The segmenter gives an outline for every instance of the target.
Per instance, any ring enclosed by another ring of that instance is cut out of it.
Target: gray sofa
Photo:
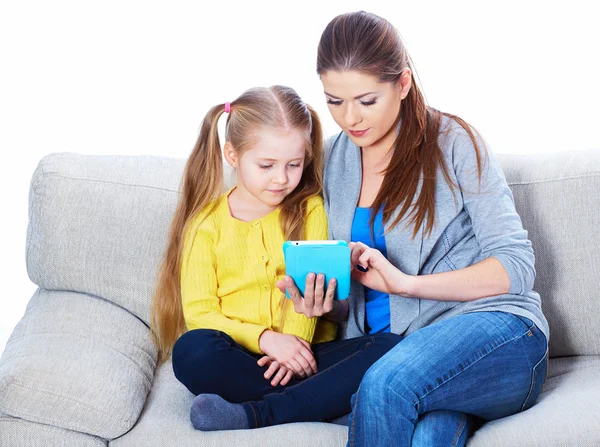
[[[9,340],[0,361],[0,446],[107,446],[115,447],[166,446],[345,446],[346,427],[327,423],[300,423],[249,431],[203,433],[193,430],[187,415],[193,396],[174,378],[170,362],[156,369],[156,352],[150,340],[148,327],[150,303],[155,275],[165,245],[169,222],[176,205],[178,184],[185,160],[156,157],[98,156],[58,153],[43,157],[31,181],[26,249],[27,271],[38,288]],[[537,273],[535,289],[540,292],[551,329],[549,377],[537,405],[529,411],[483,425],[472,437],[468,447],[519,446],[600,446],[600,243],[600,150],[546,155],[499,155],[525,227],[535,248]]]

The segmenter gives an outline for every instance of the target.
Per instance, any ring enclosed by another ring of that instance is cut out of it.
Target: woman
[[[350,304],[325,298],[322,281],[306,289],[304,300],[288,277],[285,283],[299,313],[342,319],[345,339],[389,330],[405,338],[367,371],[352,401],[348,446],[383,445],[464,445],[472,428],[473,416],[489,421],[529,409],[539,394],[546,376],[548,325],[541,309],[540,296],[532,290],[535,276],[533,249],[515,209],[513,198],[500,167],[477,133],[462,119],[427,106],[413,76],[410,59],[395,28],[383,18],[364,12],[339,15],[326,27],[319,44],[317,66],[331,114],[343,131],[331,139],[325,157],[324,183],[330,238],[352,241],[353,285]]]

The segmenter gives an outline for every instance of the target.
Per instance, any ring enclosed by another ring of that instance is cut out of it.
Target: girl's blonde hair
[[[170,227],[168,245],[159,271],[151,309],[150,325],[154,340],[159,352],[159,362],[166,360],[176,341],[186,330],[182,307],[180,278],[183,243],[188,226],[195,216],[212,203],[224,192],[223,158],[218,133],[218,120],[225,110],[225,104],[220,104],[211,108],[203,120],[199,136],[185,167],[180,188],[181,195]],[[286,197],[280,206],[280,223],[285,239],[304,239],[304,224],[308,199],[322,193],[322,127],[316,112],[302,100],[292,88],[277,85],[267,88],[255,88],[248,90],[230,104],[231,111],[226,122],[225,136],[239,155],[253,146],[262,130],[300,130],[306,137],[306,149],[303,175],[296,189]]]

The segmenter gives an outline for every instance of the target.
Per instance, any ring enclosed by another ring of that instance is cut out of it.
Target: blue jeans
[[[231,337],[220,331],[199,329],[187,332],[178,339],[173,349],[172,359],[175,376],[195,395],[204,393],[217,394],[229,402],[242,403],[251,428],[255,428],[291,422],[332,420],[350,412],[350,398],[356,391],[366,371],[401,340],[401,336],[388,333],[311,345],[319,372],[303,380],[292,379],[286,386],[273,386],[263,377],[267,367],[257,366],[257,360],[263,356],[252,353],[236,343]]]
[[[547,363],[547,341],[544,335],[529,319],[502,312],[473,312],[444,320],[421,329],[405,338],[367,371],[357,392],[352,398],[352,413],[349,420],[348,446],[372,446],[376,440],[377,446],[464,446],[475,420],[490,421],[523,411],[532,406],[539,395],[546,377]]]

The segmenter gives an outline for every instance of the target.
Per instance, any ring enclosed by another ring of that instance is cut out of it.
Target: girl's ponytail
[[[180,186],[181,195],[170,227],[168,243],[164,259],[159,269],[157,283],[152,303],[150,327],[154,342],[158,349],[159,363],[165,362],[176,341],[186,330],[182,307],[180,282],[182,250],[187,227],[193,216],[204,209],[217,197],[221,194],[223,187],[223,162],[218,133],[218,121],[224,110],[224,103],[210,109],[202,123],[199,137],[185,167]]]

